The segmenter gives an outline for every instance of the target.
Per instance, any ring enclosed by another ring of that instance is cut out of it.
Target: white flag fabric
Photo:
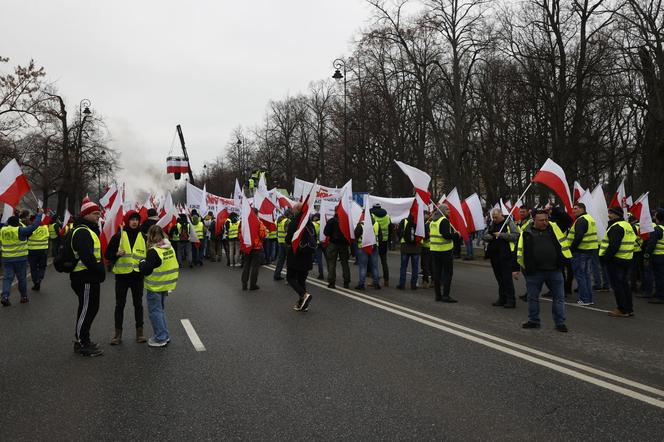
[[[363,227],[362,242],[361,246],[363,249],[371,247],[376,244],[376,240],[375,233],[373,227],[372,217],[370,213],[370,205],[366,203],[364,211],[364,220]]]
[[[598,184],[591,193],[593,204],[594,215],[592,212],[591,215],[595,219],[596,225],[598,241],[602,241],[606,233],[608,225],[608,208],[602,187]]]
[[[117,194],[118,190],[114,182],[109,188],[107,192],[101,197],[99,202],[102,207],[108,209],[109,209],[113,201],[114,196]]]
[[[428,188],[431,180],[431,177],[426,172],[397,160],[395,160],[396,163],[401,169],[410,179],[414,187],[419,191],[428,192]]]
[[[334,215],[336,207],[339,203],[336,201],[322,199],[319,210],[320,218],[319,239],[322,243],[325,239],[324,231],[327,220],[331,219]]]
[[[249,202],[247,198],[242,198],[241,207],[241,224],[243,244],[247,247],[251,248],[252,244],[252,239],[249,218],[249,214],[252,209]]]
[[[396,224],[400,223],[403,219],[407,218],[414,201],[414,197],[402,198],[396,198],[380,197],[372,195],[368,195],[365,200],[367,205],[371,207],[378,204],[385,210],[391,219],[391,223]]]
[[[241,200],[244,199],[244,195],[242,189],[239,184],[239,183],[236,177],[233,198],[235,207],[241,207]]]
[[[467,221],[469,221],[469,225],[471,220],[475,231],[480,231],[486,228],[486,224],[481,202],[476,192],[468,197],[464,200],[465,204],[468,208],[468,212],[471,216],[466,216]]]
[[[165,214],[157,221],[156,225],[164,229],[171,223],[177,220],[178,214],[178,210],[173,203],[171,194],[168,192],[165,197],[164,208]]]
[[[533,178],[532,181],[541,183],[553,190],[564,205],[568,214],[572,217],[573,212],[571,195],[564,170],[559,165],[549,158],[548,158],[542,167]]]
[[[10,205],[6,203],[4,203],[4,207],[3,211],[2,220],[0,221],[3,225],[7,225],[8,219],[12,216],[14,212],[14,208]]]
[[[199,215],[200,215],[202,219],[207,214],[208,208],[207,201],[207,197],[206,184],[204,183],[203,189],[199,206]]]
[[[634,214],[639,220],[639,228],[640,234],[646,234],[654,231],[654,227],[651,216],[649,204],[649,197],[648,199],[649,192],[642,195],[634,202],[634,206],[633,210]]]

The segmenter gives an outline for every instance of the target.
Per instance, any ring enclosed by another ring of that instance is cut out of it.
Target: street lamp
[[[78,137],[77,141],[75,162],[76,166],[75,173],[75,181],[72,183],[73,187],[71,194],[76,196],[74,199],[77,204],[80,204],[79,197],[80,185],[82,181],[82,140],[83,128],[86,121],[91,115],[92,113],[89,108],[91,104],[90,100],[86,99],[82,99],[79,104],[79,120]]]
[[[242,163],[242,154],[241,149],[242,145],[242,141],[238,138],[236,143],[237,151],[238,171],[238,175],[240,180],[243,184],[243,179],[242,174],[243,170]]]
[[[347,127],[348,123],[347,118],[347,78],[346,61],[340,58],[333,61],[333,66],[335,71],[332,77],[334,79],[338,82],[343,79],[343,88],[344,126],[344,140],[343,163],[343,174],[345,180],[348,176],[348,145],[347,134],[348,132]]]

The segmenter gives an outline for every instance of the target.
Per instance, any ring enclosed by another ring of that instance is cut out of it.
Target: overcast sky
[[[350,53],[353,37],[370,23],[372,12],[364,0],[148,0],[3,0],[0,12],[0,56],[10,57],[10,65],[25,64],[32,58],[47,71],[48,80],[53,81],[73,110],[83,97],[91,100],[93,110],[105,117],[113,139],[112,144],[123,154],[121,178],[131,187],[155,187],[155,182],[145,177],[156,174],[170,184],[173,179],[165,174],[165,161],[178,123],[182,125],[193,168],[197,170],[220,154],[238,125],[250,127],[263,121],[268,101],[305,91],[310,81],[328,78],[333,73],[332,60]]]

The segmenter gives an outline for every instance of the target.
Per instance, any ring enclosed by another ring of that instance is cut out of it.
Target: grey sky
[[[232,129],[240,125],[250,127],[263,120],[268,101],[305,91],[310,81],[327,78],[332,74],[332,59],[349,53],[351,39],[370,22],[371,11],[363,0],[196,0],[187,2],[168,0],[4,0],[0,14],[0,55],[11,57],[10,64],[25,64],[31,58],[46,68],[49,80],[54,82],[73,108],[83,98],[91,99],[94,110],[105,116],[116,148],[122,152],[122,178],[131,187],[155,187],[146,175],[161,175],[169,185],[174,181],[165,174],[165,162],[177,124],[181,123],[195,170],[219,154],[230,139]]]

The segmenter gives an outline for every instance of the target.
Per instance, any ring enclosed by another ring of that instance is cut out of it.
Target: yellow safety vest
[[[161,265],[155,269],[153,271],[150,275],[145,276],[144,281],[144,285],[146,289],[152,292],[163,292],[175,290],[179,274],[179,266],[174,249],[170,247],[166,249],[155,247],[154,249],[161,260]]]
[[[423,248],[430,249],[430,243],[431,241],[430,237],[428,238],[427,239],[425,235],[425,238],[423,238],[421,245]],[[430,227],[431,219],[430,219],[425,222],[425,232],[428,225],[430,229]]]
[[[267,235],[267,239],[276,239],[277,237],[277,231],[275,230],[270,230]]]
[[[532,218],[528,218],[528,219],[524,221],[520,221],[518,224],[519,231],[522,232],[529,226],[532,221]]]
[[[550,222],[549,224],[552,228],[556,238],[560,244],[562,253],[565,258],[571,259],[572,255],[569,246],[567,242],[567,236],[564,234],[562,232],[555,222]],[[523,242],[524,232],[521,232],[518,243],[517,250],[517,261],[520,266],[525,269]]]
[[[373,225],[374,234],[377,242],[379,240],[380,226],[378,222],[374,222]],[[360,235],[357,239],[357,243],[359,248],[362,248],[362,241],[363,235]]]
[[[140,232],[138,233],[132,250],[129,240],[127,232],[123,230],[120,241],[119,248],[125,251],[125,255],[118,258],[114,265],[112,270],[114,274],[128,274],[139,271],[139,262],[146,257],[146,245],[143,236]]]
[[[380,241],[388,241],[389,237],[389,227],[391,223],[390,217],[387,215],[379,217],[372,215],[373,220],[379,223],[381,230],[381,236]]]
[[[282,220],[278,222],[277,227],[277,240],[278,244],[285,244],[286,231],[289,220],[288,218],[283,218]]]
[[[58,236],[57,232],[55,228],[55,224],[51,223],[48,225],[49,239],[56,239]]]
[[[314,221],[313,223],[316,235],[316,242],[317,246],[320,242],[320,238],[319,240],[320,234],[319,236],[320,230],[320,221]]]
[[[576,219],[568,234],[569,245],[573,242],[575,234],[575,229],[576,221],[582,218],[586,220],[588,225],[587,231],[578,247],[579,250],[596,250],[598,246],[597,232],[596,228],[596,224],[594,219],[587,213]]]
[[[516,243],[512,241],[508,241],[511,253],[512,252],[514,252],[516,247]],[[506,224],[507,232],[511,234],[512,233],[511,231],[510,224],[509,222]]]
[[[661,225],[655,224],[654,229],[658,229],[662,232],[662,236],[657,242],[655,246],[655,248],[653,252],[653,255],[664,255],[664,229]]]
[[[27,240],[23,241],[19,239],[19,227],[5,226],[0,231],[0,235],[2,243],[2,258],[13,258],[27,256],[28,252],[28,245]]]
[[[643,241],[640,235],[640,224],[636,222],[633,226],[633,230],[635,230],[636,238],[634,245],[634,253],[642,252],[641,251],[642,249]]]
[[[49,231],[47,225],[40,225],[32,234],[28,239],[28,250],[48,250],[49,235]]]
[[[194,229],[199,240],[199,241],[203,241],[204,237],[204,229],[205,227],[202,220],[199,220],[198,224],[193,225]]]
[[[453,248],[453,239],[444,239],[440,232],[440,223],[447,218],[444,216],[442,216],[436,220],[430,221],[430,250],[433,252],[440,252],[451,251]]]
[[[637,237],[629,223],[625,221],[620,221],[613,224],[608,228],[605,236],[600,245],[599,256],[604,256],[609,245],[609,231],[616,226],[618,226],[623,229],[624,234],[618,251],[614,256],[619,259],[630,260],[632,259],[634,251],[634,245]]]
[[[228,232],[228,238],[231,239],[236,239],[238,238],[238,234],[239,226],[240,221],[232,222],[231,220]]]
[[[180,241],[180,233],[182,228],[182,224],[181,223],[177,223],[175,227],[175,234],[174,232],[171,236],[171,241]]]
[[[79,226],[74,229],[71,238],[73,243],[74,234],[80,230],[84,229],[88,231],[90,235],[93,240],[93,251],[96,262],[101,262],[101,246],[99,238],[97,234],[93,230],[86,226]],[[89,270],[88,269],[85,264],[79,259],[75,268],[72,272],[77,272],[85,270]],[[73,244],[72,245],[72,249],[74,253],[75,258],[79,258],[78,254],[73,248]]]

